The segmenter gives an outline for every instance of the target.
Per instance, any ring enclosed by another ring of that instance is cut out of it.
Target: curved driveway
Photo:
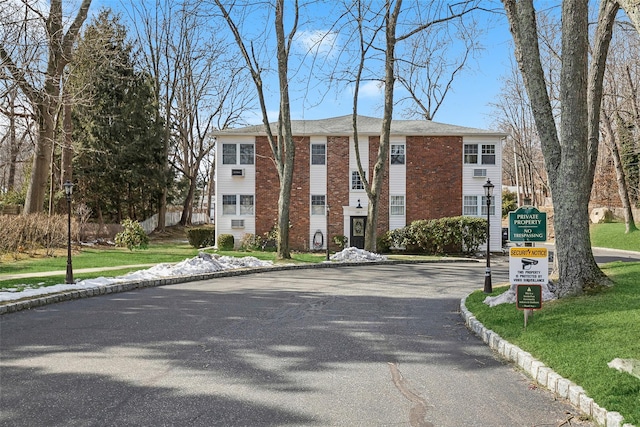
[[[536,388],[526,376],[494,356],[489,348],[465,328],[458,311],[461,297],[482,286],[484,267],[482,263],[383,265],[269,272],[152,288],[67,302],[0,316],[0,426],[461,426],[514,426],[559,425],[577,411],[547,392]],[[494,283],[507,282],[507,264],[503,261],[494,262]],[[573,419],[571,425],[588,425]]]

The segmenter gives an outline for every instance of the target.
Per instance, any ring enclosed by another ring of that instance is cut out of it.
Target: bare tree
[[[225,6],[221,0],[215,0],[234,37],[255,85],[261,110],[263,124],[265,129],[279,178],[278,218],[277,229],[278,233],[277,246],[277,257],[281,259],[287,259],[291,258],[289,245],[290,202],[295,152],[295,145],[291,128],[291,117],[289,93],[289,77],[288,73],[289,59],[292,43],[298,27],[299,11],[298,0],[294,1],[292,8],[291,27],[289,31],[285,33],[285,0],[275,0],[274,17],[276,44],[277,73],[278,77],[280,102],[276,137],[271,130],[264,93],[263,74],[265,67],[258,58],[255,43],[263,43],[257,40],[250,40],[248,46],[241,32],[238,22],[230,15],[239,9],[238,14],[248,13],[243,6],[233,4]]]
[[[531,104],[541,142],[554,203],[554,224],[556,236],[556,250],[559,280],[558,296],[580,295],[586,290],[610,283],[595,262],[591,249],[589,226],[588,204],[592,186],[598,146],[600,106],[604,68],[614,20],[618,7],[616,1],[602,0],[595,35],[591,66],[588,61],[589,44],[588,25],[588,0],[564,0],[562,4],[562,67],[560,75],[561,120],[559,130],[555,122],[542,66],[536,20],[536,12],[532,0],[502,0],[505,8],[514,40],[516,58],[520,67]]]
[[[391,126],[393,116],[395,83],[398,77],[396,48],[398,43],[409,42],[422,32],[446,25],[477,9],[476,1],[464,1],[457,3],[455,7],[444,8],[439,1],[430,2],[424,7],[432,13],[416,13],[425,20],[419,22],[400,22],[403,6],[402,0],[388,1],[381,5],[375,2],[356,1],[353,15],[359,42],[358,65],[354,80],[353,121],[353,134],[358,171],[369,201],[365,234],[365,250],[376,252],[377,230],[380,194],[383,189],[383,180],[388,160]],[[377,59],[369,57],[369,52],[376,54],[382,52],[381,59],[383,66],[377,80],[382,83],[384,95],[384,103],[381,130],[377,154],[372,170],[371,179],[368,178],[360,158],[358,137],[357,114],[359,87],[362,80],[372,76],[364,76],[367,61]],[[417,2],[407,8],[420,8],[423,3]],[[398,23],[402,23],[403,34],[397,34]],[[438,103],[443,101],[446,91],[436,98]],[[428,115],[432,116],[435,111],[429,111]],[[435,85],[431,88],[435,90]],[[380,74],[384,75],[381,79]]]
[[[18,96],[18,89],[11,82],[3,81],[10,84],[0,92],[0,115],[5,117],[7,121],[2,121],[4,130],[3,135],[0,139],[0,169],[2,173],[0,179],[0,192],[13,191],[19,191],[23,180],[22,176],[24,169],[22,165],[28,157],[32,149],[32,133],[33,115]]]
[[[501,91],[498,101],[493,104],[496,120],[494,125],[509,135],[504,147],[503,164],[503,171],[504,181],[517,187],[518,205],[522,205],[526,199],[534,206],[542,205],[544,196],[548,193],[548,187],[541,147],[529,101],[523,85],[522,78],[516,66],[512,64],[508,75],[504,77]]]
[[[56,117],[59,111],[61,103],[60,98],[63,73],[66,66],[71,60],[73,44],[87,16],[91,0],[83,0],[72,23],[65,29],[65,19],[63,12],[62,0],[51,0],[48,15],[36,8],[31,1],[22,0],[23,8],[12,17],[18,17],[17,13],[21,13],[21,18],[9,23],[9,28],[5,30],[5,35],[0,41],[0,62],[32,105],[38,125],[38,136],[30,180],[23,212],[27,214],[42,211],[51,169],[52,152],[55,136]],[[40,26],[34,33],[30,28],[35,22]],[[46,64],[44,72],[39,67]]]

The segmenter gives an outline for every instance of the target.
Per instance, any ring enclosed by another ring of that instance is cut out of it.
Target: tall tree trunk
[[[588,32],[584,30],[588,25],[588,0],[564,0],[562,6],[562,60],[560,98],[562,106],[560,132],[557,132],[541,63],[535,12],[532,0],[503,0],[516,46],[516,58],[522,72],[540,137],[554,203],[554,222],[559,283],[557,292],[560,297],[581,294],[587,289],[609,283],[597,265],[591,250],[588,207],[597,153],[597,144],[593,144],[598,127],[604,64],[617,4],[603,0],[600,11],[591,72],[588,73]]]
[[[618,191],[623,208],[623,212],[625,221],[625,234],[638,230],[635,224],[627,186],[625,174],[618,147],[617,141],[610,117],[606,114],[602,114],[601,119],[603,126],[603,135],[607,146],[610,149],[614,163]],[[622,120],[618,120],[618,123],[622,123]]]
[[[38,129],[38,138],[35,149],[30,179],[25,200],[24,213],[29,214],[43,211],[44,206],[45,196],[48,192],[48,186],[50,174],[50,168],[54,135],[54,130],[55,123],[52,109],[50,103],[45,100],[38,107],[37,113]]]

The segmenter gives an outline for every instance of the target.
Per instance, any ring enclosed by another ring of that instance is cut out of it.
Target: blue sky
[[[505,15],[486,13],[479,17],[479,27],[484,28],[486,32],[480,41],[483,49],[470,64],[469,68],[457,77],[441,108],[434,117],[434,121],[472,127],[487,129],[493,128],[494,120],[490,104],[497,102],[502,83],[500,78],[507,73],[513,56],[511,39]],[[343,88],[321,96],[316,92],[307,90],[303,87],[297,87],[292,79],[291,96],[292,119],[318,119],[349,114],[352,112],[352,99],[350,90]],[[382,98],[381,89],[375,83],[365,83],[361,88],[360,114],[381,117]],[[327,25],[321,18],[304,21],[298,33],[298,48],[304,47],[305,35],[311,35],[314,31],[327,32]],[[278,97],[278,88],[276,78],[266,78],[265,89],[268,100],[271,121],[277,119]],[[92,13],[97,13],[101,6],[119,10],[130,0],[94,0],[92,4]],[[500,3],[495,0],[487,0],[486,4],[501,11]],[[251,122],[257,123],[262,121],[257,117],[247,119]],[[332,55],[328,47],[322,55]],[[399,112],[397,108],[394,118],[399,118]],[[336,38],[335,43],[341,42]]]

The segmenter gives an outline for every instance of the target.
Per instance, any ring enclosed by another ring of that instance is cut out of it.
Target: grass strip
[[[474,292],[467,299],[467,307],[485,327],[492,330],[508,341],[528,352],[562,376],[580,385],[601,406],[610,411],[616,411],[623,415],[625,422],[640,426],[640,380],[626,373],[619,372],[606,365],[615,358],[640,359],[640,263],[615,262],[602,267],[603,271],[615,281],[614,286],[596,295],[562,299],[543,303],[543,310],[536,311],[524,330],[524,314],[513,304],[503,304],[492,308],[482,303],[486,295],[481,291]],[[495,289],[494,295],[504,292],[508,287]]]
[[[592,246],[597,247],[616,249],[635,251],[640,251],[640,231],[635,231],[631,233],[625,234],[625,223],[603,223],[601,224],[592,224],[590,230]]]

